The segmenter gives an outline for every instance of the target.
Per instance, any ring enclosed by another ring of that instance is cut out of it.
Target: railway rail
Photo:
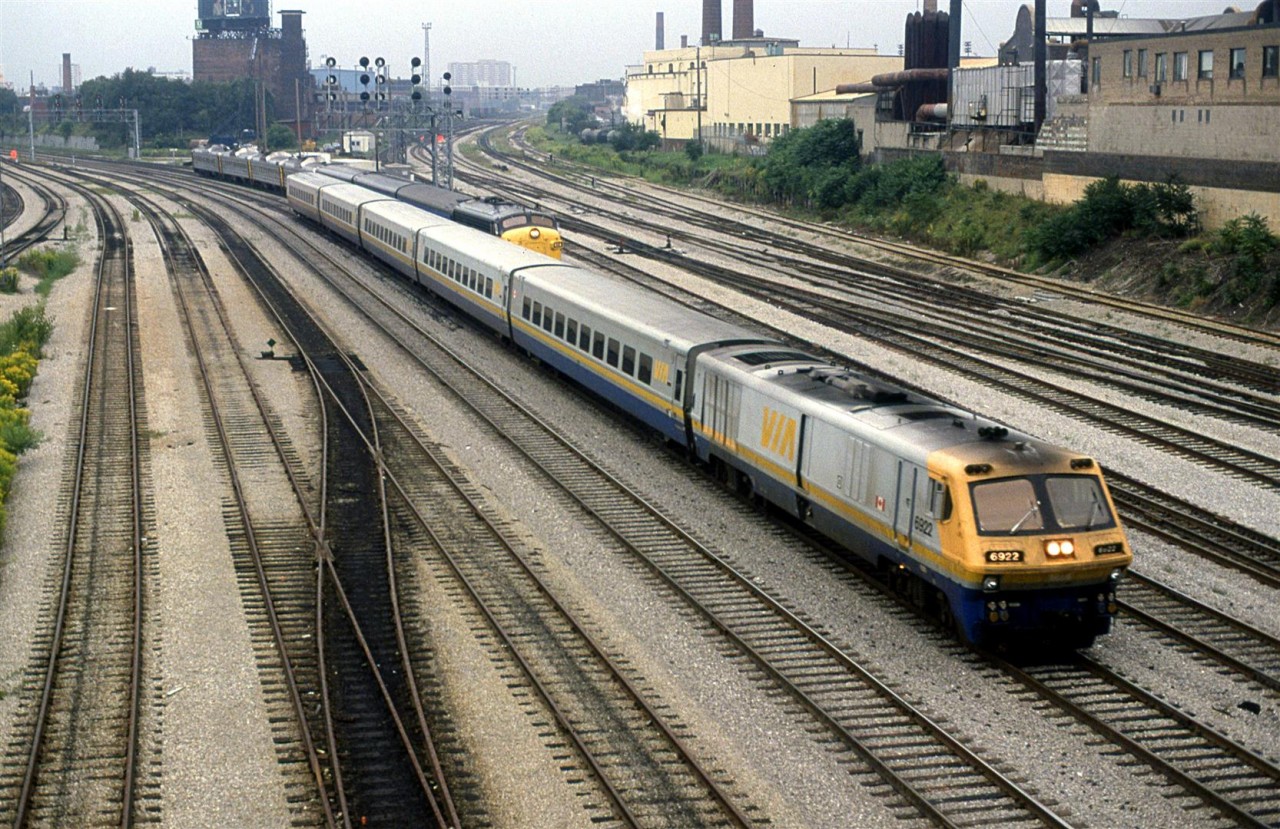
[[[1248,816],[1253,820],[1257,820],[1257,814],[1260,814],[1260,809],[1264,815],[1268,807],[1266,801],[1251,800],[1253,794],[1246,792],[1240,795],[1244,801],[1244,806],[1235,805],[1235,801],[1229,798],[1225,801],[1226,805],[1213,806],[1224,814],[1228,815],[1235,814],[1234,810],[1240,813],[1235,817]],[[1211,788],[1207,793],[1199,793],[1195,796],[1206,798],[1205,803],[1213,802],[1212,798],[1216,797]],[[1166,770],[1166,774],[1172,774],[1176,778],[1180,774],[1187,774],[1176,771],[1176,765],[1174,773],[1170,773]],[[1196,773],[1193,772],[1187,775],[1192,780],[1196,779]],[[1166,763],[1162,759],[1160,769]],[[1187,784],[1193,788],[1192,784]],[[1261,802],[1261,806],[1257,804]]]
[[[1108,295],[1085,286],[1034,275],[910,245],[802,222],[747,205],[735,205],[735,211],[799,232],[818,235],[840,243],[854,243],[918,263],[993,278],[1003,282],[1064,295],[1087,302],[1174,323],[1215,336],[1243,342],[1280,346],[1280,335],[1199,316],[1181,310]],[[670,198],[639,197],[623,175],[576,171],[563,165],[563,160],[550,168],[545,153],[521,144],[521,156],[495,148],[491,137],[505,126],[484,132],[478,142],[484,151],[505,164],[551,180],[559,180],[571,186],[600,190],[623,202],[651,209],[656,200],[661,210],[669,210],[682,220],[728,232],[740,238],[757,239],[760,228],[737,222],[725,226],[722,203],[700,195],[646,183],[649,189],[670,194]],[[840,256],[836,261],[851,266],[864,266],[876,272],[922,278],[929,282],[939,281],[916,271],[895,267],[861,257]],[[771,233],[768,238],[770,246],[798,252],[807,251],[821,257],[833,255],[828,251],[816,251],[810,245]],[[467,175],[501,183],[505,180],[477,165]],[[697,201],[707,206],[704,211],[692,211],[672,201],[677,198],[684,204]],[[460,154],[464,167],[468,160]],[[533,193],[546,194],[534,188]]]
[[[66,220],[66,199],[42,184],[25,169],[21,173],[9,172],[9,177],[21,181],[38,195],[41,205],[32,225],[16,235],[10,233],[8,226],[25,212],[27,206],[17,191],[6,184],[3,191],[4,195],[5,234],[4,257],[7,264],[12,264],[26,251],[36,244],[46,239],[55,228]]]
[[[88,352],[80,393],[80,409],[70,483],[58,504],[67,521],[60,565],[50,588],[48,629],[39,642],[43,651],[23,678],[25,699],[33,701],[28,719],[28,752],[20,764],[6,763],[0,781],[14,827],[56,825],[127,827],[147,822],[143,790],[147,776],[140,761],[140,732],[144,709],[144,646],[148,624],[145,609],[150,552],[146,538],[153,519],[146,494],[148,441],[138,362],[132,255],[123,220],[108,201],[83,190],[93,205],[102,247],[97,276]]]

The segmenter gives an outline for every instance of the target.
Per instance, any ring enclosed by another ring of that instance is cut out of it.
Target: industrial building
[[[303,135],[309,134],[313,90],[305,37],[302,26],[302,11],[281,11],[281,28],[271,28],[270,0],[198,0],[197,36],[193,40],[193,80],[223,83],[252,78],[264,92],[259,107],[259,132],[265,132],[268,118],[264,102],[267,91],[275,105],[269,116],[271,122],[284,122],[300,129]]]

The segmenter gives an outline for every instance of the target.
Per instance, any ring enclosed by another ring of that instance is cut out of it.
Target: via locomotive
[[[483,325],[676,442],[742,492],[762,498],[826,534],[883,571],[887,581],[924,610],[954,626],[963,639],[979,645],[1019,639],[1083,648],[1109,629],[1116,608],[1116,585],[1133,558],[1097,462],[974,415],[871,378],[606,276],[507,245],[375,192],[320,175],[301,173],[287,178],[288,200],[295,211],[379,257],[412,281],[446,298]]]
[[[328,164],[316,157],[300,157],[286,153],[275,153],[265,156],[250,147],[233,152],[220,146],[194,150],[192,154],[193,169],[201,175],[224,178],[283,193],[288,176],[303,171],[316,172],[338,180],[356,184],[416,206],[435,214],[555,258],[560,259],[563,243],[557,220],[550,212],[526,207],[495,197],[476,199],[431,184],[394,175],[366,171],[344,164]]]

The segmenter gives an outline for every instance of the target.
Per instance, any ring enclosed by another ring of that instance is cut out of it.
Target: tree
[[[294,129],[283,123],[277,123],[270,126],[267,133],[267,146],[272,150],[291,150],[297,147],[296,133]]]
[[[838,207],[849,200],[845,192],[845,184],[851,181],[861,168],[861,143],[852,121],[845,119],[820,120],[814,127],[792,131],[773,142],[767,155],[760,163],[761,179],[769,191],[777,198],[814,204],[828,208]]]
[[[558,102],[548,110],[547,121],[548,126],[557,129],[562,129],[573,135],[578,135],[582,130],[594,125],[596,121],[592,104],[586,99],[578,96],[574,96]]]

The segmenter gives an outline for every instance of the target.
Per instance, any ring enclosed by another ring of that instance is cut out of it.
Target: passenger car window
[[[592,352],[595,358],[599,360],[604,360],[604,351],[605,339],[603,334],[597,331],[594,335],[593,346]]]
[[[542,314],[542,306],[540,302],[535,301],[533,304],[533,314],[532,321],[535,326],[539,326],[541,324]]]
[[[624,346],[623,350],[622,371],[628,375],[634,375],[636,350],[629,346]]]
[[[555,315],[554,332],[554,336],[563,340],[565,328],[565,317],[563,313],[557,312]]]
[[[577,321],[572,318],[568,318],[566,325],[566,332],[565,337],[566,341],[573,345],[577,345]]]
[[[585,352],[589,352],[591,344],[591,328],[585,324],[581,327],[579,343],[579,348]]]
[[[608,343],[607,359],[606,360],[607,364],[612,367],[618,367],[619,361],[619,351],[620,345],[619,341],[613,338],[609,338]]]
[[[652,370],[652,359],[648,354],[641,353],[639,359],[639,371],[637,375],[637,379],[644,384],[648,384],[651,382]]]

